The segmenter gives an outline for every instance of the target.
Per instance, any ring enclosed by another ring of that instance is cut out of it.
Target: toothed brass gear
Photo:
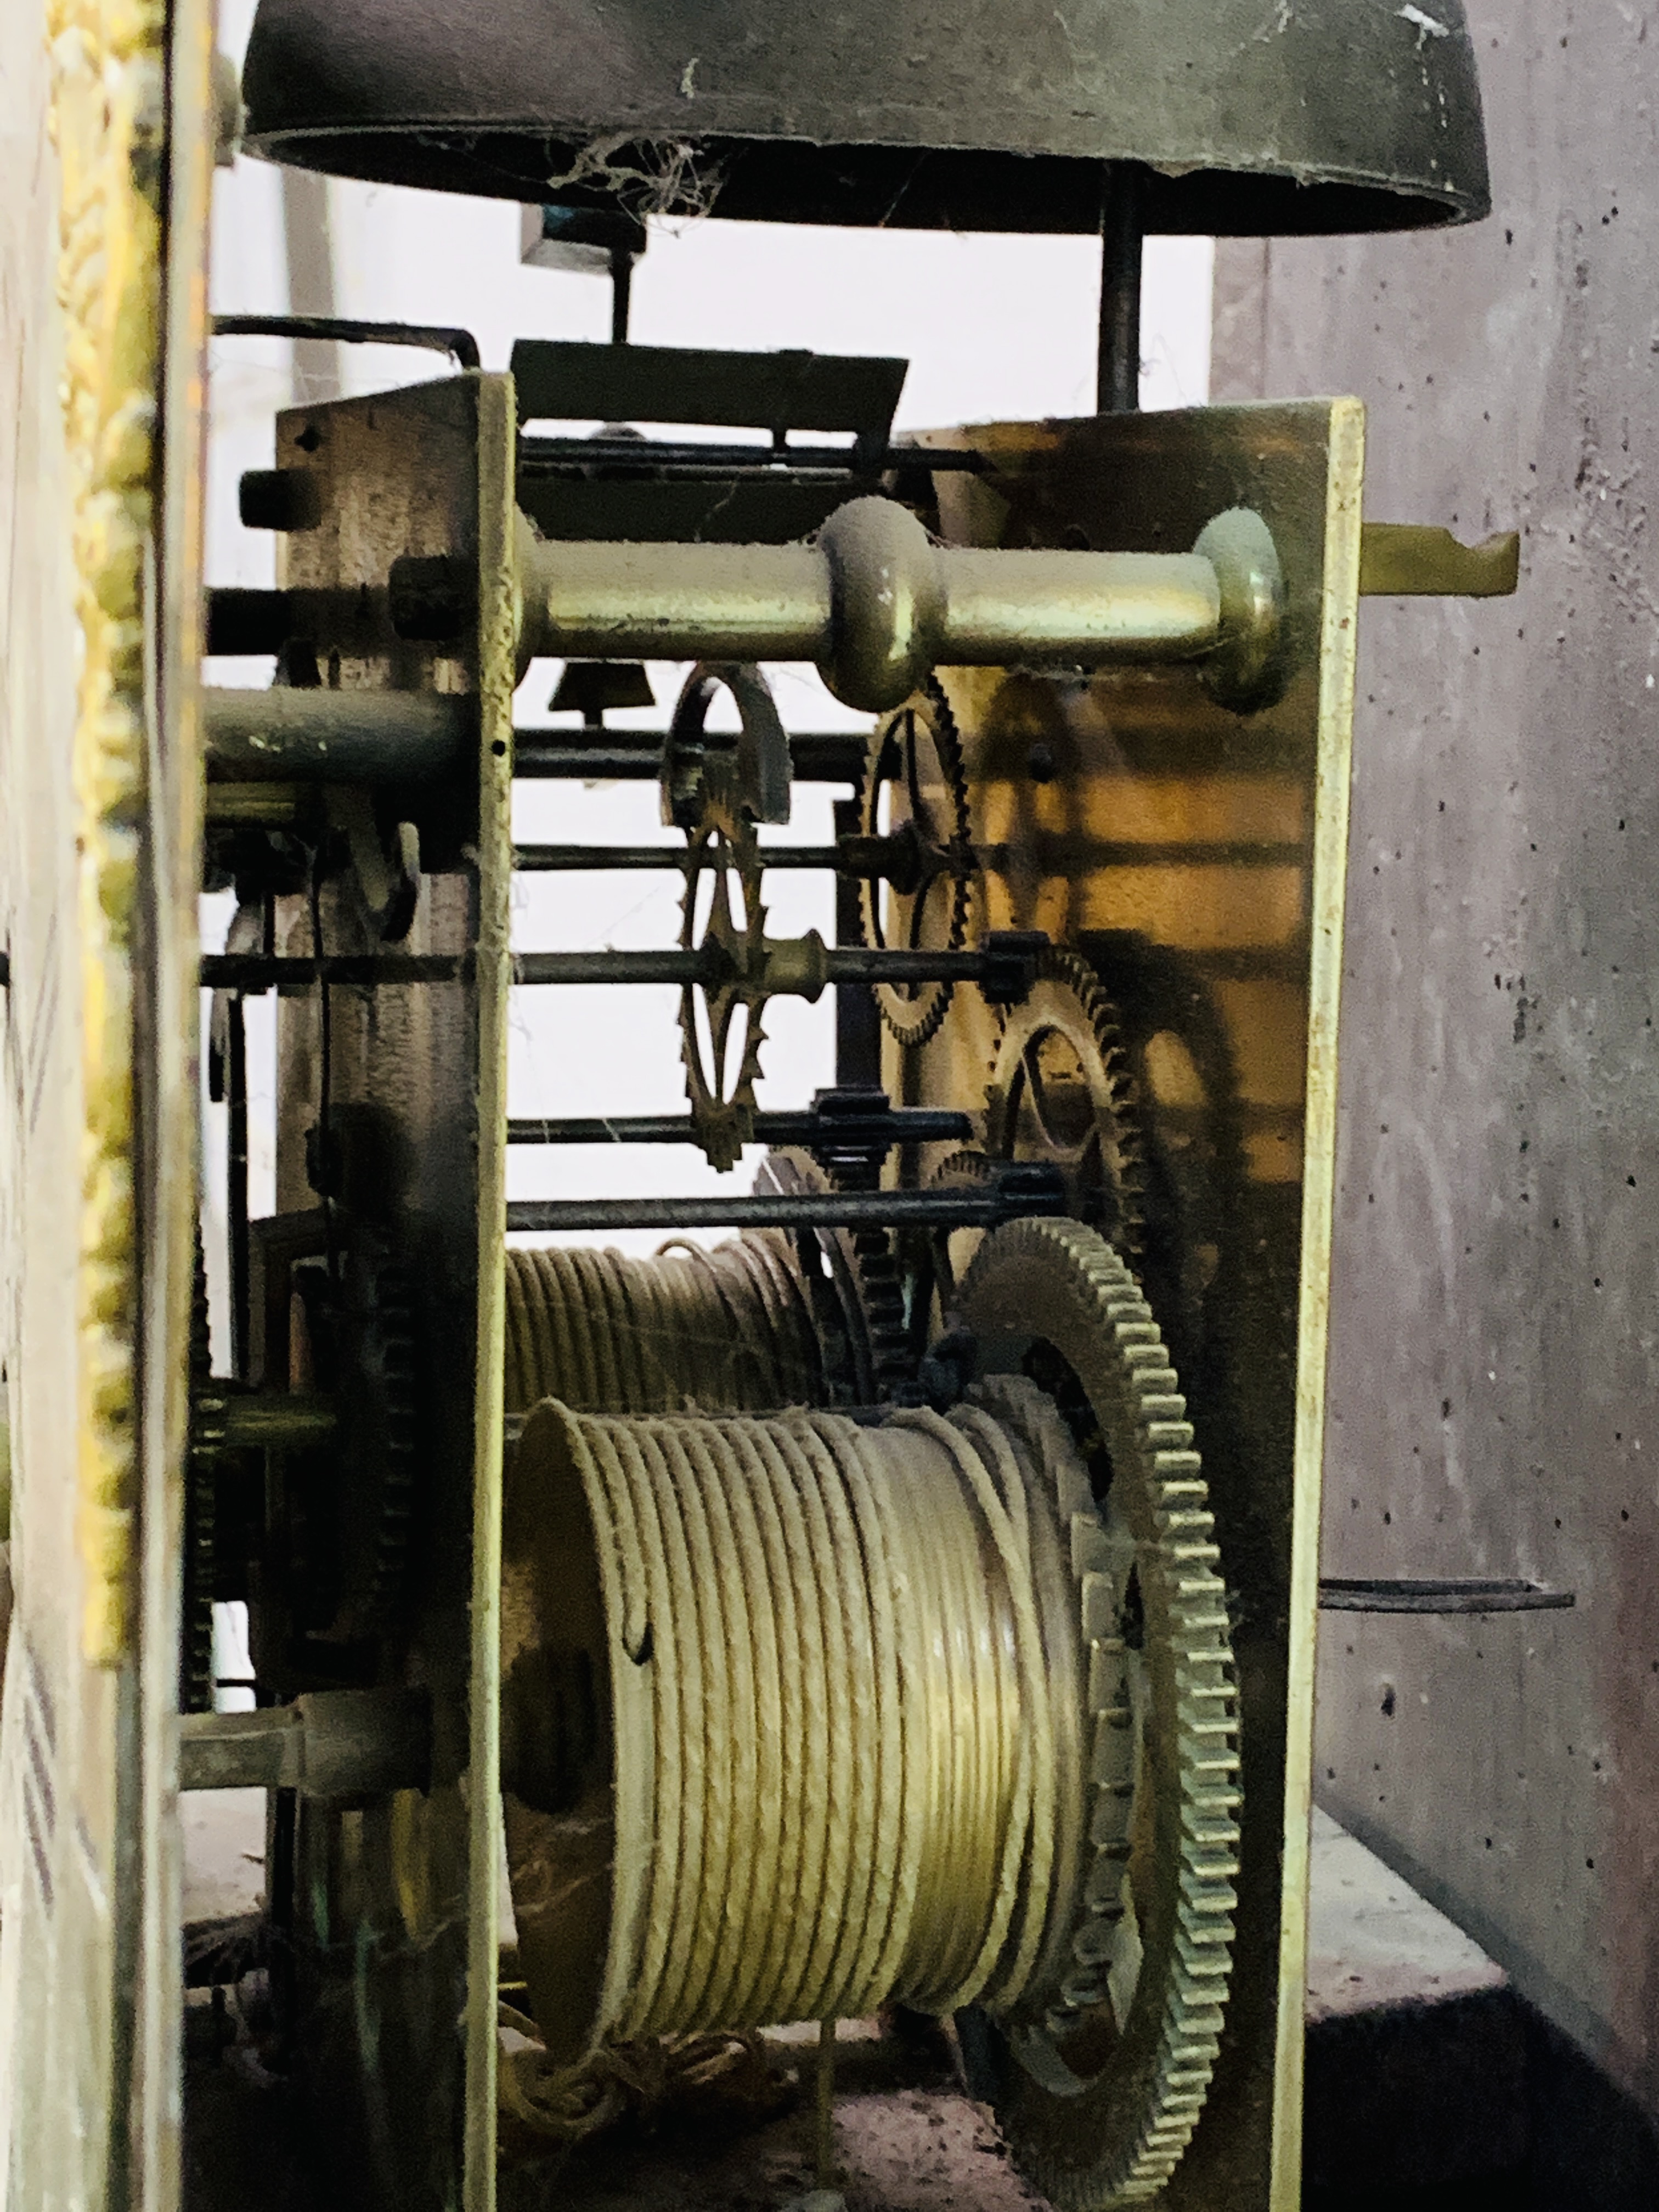
[[[853,1232],[851,1240],[869,1339],[874,1394],[878,1402],[890,1399],[897,1385],[909,1379],[913,1365],[908,1338],[902,1278],[890,1232],[873,1228]]]
[[[350,1383],[342,1395],[343,1426],[338,1463],[352,1469],[353,1480],[343,1489],[338,1527],[340,1600],[332,1632],[361,1638],[395,1632],[406,1600],[415,1528],[420,1431],[414,1294],[408,1270],[398,1259],[355,1252],[346,1255],[335,1322],[338,1353]]]
[[[1156,2197],[1179,2163],[1200,2116],[1218,2053],[1231,1964],[1240,1796],[1237,1701],[1225,1595],[1205,1482],[1176,1376],[1135,1279],[1100,1233],[1074,1221],[1013,1222],[986,1237],[964,1285],[963,1310],[989,1373],[1027,1373],[1060,1403],[1089,1467],[1093,1498],[1078,1501],[1070,1523],[1094,1725],[1091,1768],[1092,1865],[1079,1887],[1068,1968],[1030,2005],[1005,2021],[965,2018],[963,2045],[1020,2166],[1060,2212],[1108,2212]]]
[[[704,769],[699,821],[687,832],[689,848],[680,939],[682,950],[713,955],[720,970],[718,981],[685,986],[681,1002],[682,1054],[695,1137],[716,1170],[730,1170],[753,1135],[755,1087],[761,1071],[762,1016],[766,1000],[765,910],[762,899],[763,866],[755,828],[738,799],[724,765],[711,763]],[[713,889],[705,911],[702,896],[706,884]]]
[[[946,1328],[957,1305],[957,1288],[985,1233],[977,1228],[935,1229],[931,1238],[933,1272],[932,1324]],[[971,1188],[987,1187],[993,1175],[993,1163],[983,1151],[972,1146],[953,1149],[936,1164],[926,1179],[929,1188]]]
[[[1002,1011],[987,1093],[986,1149],[993,1158],[1048,1161],[1059,1168],[1066,1182],[1069,1213],[1095,1227],[1132,1261],[1145,1250],[1146,1152],[1135,1084],[1123,1046],[1117,1012],[1089,962],[1075,951],[1056,946],[1040,956],[1032,988],[1022,1002]]]
[[[938,1163],[928,1177],[929,1188],[945,1188],[981,1185],[989,1182],[992,1172],[992,1162],[985,1152],[974,1147],[965,1146],[952,1151]]]
[[[213,1607],[217,1559],[216,1521],[218,1488],[226,1443],[228,1393],[212,1376],[208,1297],[204,1259],[198,1231],[196,1245],[190,1336],[190,1407],[185,1486],[179,1695],[181,1711],[210,1711],[214,1705],[213,1646]]]
[[[374,1334],[367,1384],[369,1397],[379,1414],[380,1498],[367,1613],[378,1624],[394,1619],[405,1596],[413,1532],[417,1450],[414,1297],[405,1269],[398,1262],[387,1261],[378,1271],[374,1295],[379,1325]]]
[[[881,1231],[817,1230],[797,1232],[794,1262],[813,1305],[834,1403],[872,1404],[889,1399],[896,1384],[908,1376],[912,1370],[902,1279],[890,1236]],[[768,1152],[754,1185],[759,1194],[822,1194],[839,1188],[835,1178],[805,1151],[783,1147]]]
[[[931,677],[916,696],[878,727],[872,735],[859,799],[860,830],[864,836],[904,842],[908,864],[863,884],[860,896],[861,933],[867,947],[956,951],[967,945],[975,866],[966,778],[959,734],[945,692]],[[874,990],[882,1020],[902,1048],[920,1047],[937,1034],[949,1008],[954,987],[948,981],[879,985]]]

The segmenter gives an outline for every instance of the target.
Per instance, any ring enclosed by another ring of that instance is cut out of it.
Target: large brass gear
[[[766,999],[765,909],[762,899],[763,864],[754,823],[737,795],[734,779],[724,763],[709,762],[702,774],[699,819],[687,832],[689,847],[680,939],[682,950],[714,955],[720,969],[717,982],[685,986],[681,1006],[682,1053],[694,1134],[716,1170],[730,1170],[752,1138],[756,1084],[761,1073],[762,1016]]]
[[[713,984],[687,986],[681,997],[682,1048],[694,1133],[712,1166],[729,1170],[751,1138],[768,971],[757,823],[787,823],[790,811],[789,744],[764,674],[752,664],[709,663],[693,667],[676,708],[664,750],[661,772],[662,818],[688,836],[687,872],[680,941],[683,950],[714,955],[720,972]],[[710,744],[705,720],[714,695],[727,690],[738,708],[740,729],[734,744]]]
[[[1027,1373],[1066,1412],[1089,1468],[1092,1492],[1072,1520],[1095,1713],[1093,1866],[1081,1889],[1070,1972],[1036,2014],[994,2023],[982,2014],[964,2017],[963,2039],[976,2088],[992,2102],[1021,2166],[1061,2212],[1106,2212],[1155,2197],[1175,2170],[1197,2125],[1216,2060],[1231,1970],[1240,1797],[1237,1702],[1226,1602],[1206,1490],[1183,1398],[1152,1316],[1124,1262],[1098,1232],[1073,1221],[1017,1221],[986,1237],[964,1285],[963,1310],[989,1373]]]
[[[1116,1011],[1088,960],[1073,951],[1056,946],[1041,955],[1032,988],[1020,1003],[1002,1010],[987,1093],[986,1150],[993,1159],[1042,1159],[1059,1167],[1066,1182],[1069,1214],[1098,1229],[1111,1244],[1133,1262],[1143,1252],[1146,1231],[1146,1152],[1134,1081],[1123,1047]]]
[[[945,694],[931,677],[915,697],[875,729],[859,798],[860,830],[866,836],[896,840],[905,848],[905,866],[890,865],[884,878],[865,881],[860,896],[861,930],[866,946],[907,950],[957,951],[968,942],[974,870],[967,784],[960,738]],[[953,987],[947,981],[879,985],[874,993],[884,1023],[901,1047],[920,1047],[936,1035],[949,1009]]]

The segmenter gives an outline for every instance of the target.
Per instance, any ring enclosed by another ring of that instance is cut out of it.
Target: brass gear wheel
[[[1088,1464],[1093,1494],[1072,1518],[1095,1724],[1091,1774],[1094,1863],[1080,1888],[1068,1970],[1030,2006],[1005,2021],[964,2014],[963,2043],[976,2090],[992,2103],[1020,2166],[1061,2212],[1107,2212],[1156,2197],[1176,2166],[1198,2124],[1217,2057],[1231,1971],[1240,1800],[1237,1699],[1226,1604],[1207,1493],[1183,1398],[1153,1317],[1127,1266],[1098,1232],[1074,1221],[1016,1221],[987,1237],[967,1278],[963,1306],[988,1373],[1028,1374],[1061,1405]]]
[[[831,1390],[835,1403],[873,1404],[890,1397],[896,1384],[909,1377],[912,1367],[902,1279],[890,1235],[883,1231],[820,1230],[800,1232],[794,1255],[795,1270],[805,1278],[824,1350],[826,1371],[840,1387]],[[838,1188],[837,1182],[808,1153],[793,1147],[769,1152],[756,1180],[757,1193],[824,1194]]]
[[[761,1073],[762,1016],[767,995],[762,859],[754,824],[738,798],[733,776],[726,763],[710,761],[702,770],[698,819],[687,831],[688,852],[680,940],[682,950],[714,955],[720,971],[717,982],[685,986],[681,1002],[682,1054],[694,1133],[711,1165],[723,1172],[735,1165],[745,1144],[752,1140],[756,1084]]]
[[[1142,1255],[1146,1234],[1146,1152],[1135,1084],[1121,1036],[1118,1014],[1087,959],[1067,948],[1053,948],[1042,954],[1032,988],[1024,1000],[1000,1012],[1000,1033],[987,1092],[986,1150],[994,1159],[1044,1160],[1058,1167],[1065,1178],[1071,1215],[1100,1230],[1107,1241],[1132,1261]]]
[[[398,1638],[403,1631],[414,1545],[423,1443],[415,1298],[410,1270],[366,1227],[329,1263],[320,1258],[295,1271],[295,1285],[305,1304],[319,1386],[337,1408],[338,1433],[327,1443],[283,1453],[288,1606],[304,1632],[335,1647]]]
[[[928,1188],[956,1188],[981,1185],[990,1181],[993,1164],[986,1152],[972,1146],[963,1146],[952,1151],[938,1163],[928,1177]]]
[[[890,1232],[878,1228],[852,1231],[851,1239],[869,1338],[875,1401],[886,1401],[898,1385],[910,1379],[913,1366],[905,1317],[906,1308],[902,1273]]]
[[[934,1229],[929,1240],[932,1270],[929,1304],[930,1327],[947,1328],[957,1307],[957,1287],[986,1232],[975,1228]],[[975,1146],[954,1148],[934,1165],[926,1180],[930,1189],[982,1188],[991,1181],[994,1163],[986,1152]]]
[[[931,677],[918,693],[872,733],[859,799],[861,834],[896,841],[903,848],[903,863],[860,887],[860,919],[864,944],[876,949],[958,951],[967,944],[974,869],[967,784],[959,733],[942,687]],[[936,1034],[948,1011],[954,987],[947,981],[878,985],[874,991],[883,1021],[902,1048],[921,1047]]]
[[[407,1269],[394,1258],[356,1261],[348,1255],[341,1321],[355,1379],[346,1402],[343,1456],[356,1474],[344,1522],[343,1620],[360,1633],[385,1634],[396,1626],[406,1594],[413,1535],[418,1430],[414,1299]]]
[[[216,1698],[213,1669],[213,1608],[217,1562],[216,1523],[217,1493],[225,1449],[227,1392],[211,1373],[209,1308],[204,1258],[198,1229],[196,1243],[189,1349],[190,1406],[185,1483],[179,1679],[179,1709],[187,1711],[211,1711]]]

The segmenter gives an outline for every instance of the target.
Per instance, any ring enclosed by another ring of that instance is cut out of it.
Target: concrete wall
[[[1214,395],[1355,391],[1370,405],[1370,516],[1453,523],[1466,538],[1514,524],[1524,531],[1522,588],[1512,603],[1370,603],[1364,620],[1344,1031],[1344,1105],[1325,1571],[1528,1575],[1577,1590],[1577,1610],[1467,1622],[1325,1617],[1318,1771],[1325,1802],[1481,1939],[1534,1999],[1650,2109],[1659,2112],[1659,547],[1649,526],[1659,457],[1659,8],[1633,0],[1469,0],[1486,94],[1496,215],[1448,237],[1228,246],[1218,260]]]

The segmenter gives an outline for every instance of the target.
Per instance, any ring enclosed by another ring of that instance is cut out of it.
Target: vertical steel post
[[[1117,161],[1107,165],[1101,222],[1102,261],[1097,383],[1097,411],[1104,413],[1136,411],[1139,404],[1140,317],[1145,209],[1145,175],[1138,164]]]
[[[881,1043],[879,1015],[872,989],[863,983],[845,983],[836,986],[836,1079],[839,1089],[879,1089],[881,1082]],[[838,946],[856,946],[861,942],[860,879],[840,872],[836,878],[836,940]],[[834,825],[837,839],[860,834],[860,806],[856,799],[834,802]]]

